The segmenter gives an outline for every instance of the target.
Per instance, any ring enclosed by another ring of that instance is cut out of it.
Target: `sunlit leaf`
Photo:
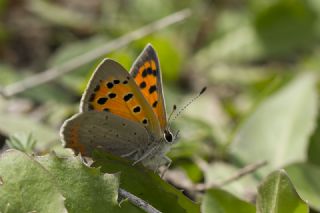
[[[271,213],[269,212],[278,213],[308,213],[309,209],[306,203],[300,198],[290,180],[287,175],[284,171],[280,170],[272,173],[263,181],[258,190],[257,205],[257,213]]]
[[[320,181],[319,183],[320,177],[320,167],[318,166],[306,163],[298,163],[286,167],[285,169],[287,172],[298,193],[299,193],[304,200],[308,201],[308,204],[313,208],[318,211],[320,211]]]
[[[290,163],[297,161],[305,160],[307,152],[308,140],[314,128],[316,117],[318,103],[317,102],[317,95],[315,89],[315,76],[310,73],[299,76],[279,91],[262,102],[257,108],[240,127],[231,145],[232,153],[245,164],[254,163],[265,159],[269,164],[261,170],[267,172],[274,168],[278,168]]]
[[[25,212],[67,212],[64,203],[64,198],[59,189],[55,184],[54,178],[36,161],[22,152],[14,150],[10,150],[0,155],[0,211],[8,213]]]

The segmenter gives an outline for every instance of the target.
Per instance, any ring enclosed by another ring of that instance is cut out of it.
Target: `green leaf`
[[[65,204],[69,212],[121,212],[126,212],[126,209],[120,209],[117,201],[118,191],[118,175],[108,174],[101,174],[100,169],[87,167],[81,160],[80,157],[59,158],[52,154],[36,158],[52,175],[55,179],[58,187],[66,199]]]
[[[307,200],[309,205],[314,209],[318,211],[320,211],[320,181],[319,183],[320,177],[320,167],[316,165],[314,165],[307,163],[298,163],[289,166],[285,168],[288,174],[296,188],[298,193],[299,193],[304,200]]]
[[[267,177],[262,183],[258,189],[257,205],[257,213],[271,213],[269,212],[278,213],[308,213],[309,209],[306,203],[300,198],[286,173],[282,170],[276,171],[267,176]]]
[[[139,165],[132,166],[132,162],[128,162],[127,160],[101,152],[96,152],[94,155],[94,160],[96,161],[93,166],[99,166],[103,172],[112,173],[120,172],[120,187],[142,199],[150,204],[157,209],[162,212],[189,212],[187,213],[199,212],[199,205],[194,203],[182,194],[182,192],[176,189],[169,184],[164,181],[156,174],[152,171],[145,168]]]
[[[308,149],[308,162],[315,164],[319,166],[320,166],[320,154],[319,156],[320,150],[320,112],[317,117],[316,129],[314,131],[310,139],[310,141]]]
[[[53,212],[51,213],[60,212],[66,212],[64,205],[64,198],[56,186],[53,177],[37,162],[26,154],[16,150],[8,150],[0,156],[0,212],[12,213],[19,212]]]
[[[246,202],[239,199],[233,195],[220,189],[211,189],[206,192],[206,193],[203,199],[202,206],[201,204],[201,209],[203,213],[209,213],[213,212],[218,213],[235,213],[233,212],[242,213],[254,213],[255,209],[254,205],[251,204]]]
[[[237,133],[231,146],[232,153],[244,164],[255,163],[262,160],[266,160],[269,164],[260,170],[265,173],[293,162],[305,160],[309,137],[314,128],[318,104],[315,85],[316,79],[312,73],[298,75],[295,79],[279,91],[262,102],[243,124]]]

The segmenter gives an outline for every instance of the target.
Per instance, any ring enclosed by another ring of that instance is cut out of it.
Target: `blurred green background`
[[[285,168],[302,198],[308,201],[314,212],[320,212],[320,119],[318,113],[320,50],[320,0],[215,0],[158,1],[138,0],[134,1],[118,0],[107,1],[97,0],[29,0],[0,0],[0,84],[2,88],[51,67],[57,66],[154,21],[186,8],[190,8],[192,12],[191,16],[182,21],[129,44],[104,56],[118,61],[128,69],[147,43],[151,43],[158,52],[162,70],[167,108],[170,109],[176,103],[180,108],[199,92],[204,85],[209,89],[188,108],[182,114],[173,124],[175,130],[180,130],[180,138],[168,155],[174,160],[167,177],[168,181],[183,188],[179,183],[182,179],[189,184],[217,184],[231,176],[244,166],[267,160],[267,165],[253,174],[222,187],[244,200],[255,200],[257,183],[274,169]],[[58,153],[67,154],[66,150],[62,149],[59,137],[59,129],[64,120],[78,111],[81,95],[94,68],[102,57],[50,82],[7,98],[0,98],[0,143],[5,150],[5,140],[11,135],[27,138],[30,133],[36,142],[31,139],[34,153],[43,154],[54,150]],[[196,196],[190,192],[189,196],[196,200]]]

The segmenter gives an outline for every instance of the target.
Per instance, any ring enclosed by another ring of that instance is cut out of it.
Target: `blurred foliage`
[[[10,148],[19,150],[29,154],[32,154],[32,152],[35,148],[35,145],[37,141],[33,138],[31,133],[27,135],[23,134],[21,134],[11,135],[7,141],[6,139],[6,143],[8,144]]]
[[[259,212],[267,212],[264,206],[273,198],[291,197],[293,205],[303,206],[297,212],[307,212],[304,199],[313,212],[320,212],[319,180],[320,176],[320,126],[319,103],[320,4],[319,0],[238,0],[218,1],[202,0],[173,1],[165,0],[160,2],[143,0],[132,1],[72,0],[0,0],[0,89],[24,78],[68,61],[149,23],[184,8],[190,8],[193,14],[183,22],[163,29],[104,56],[118,61],[128,70],[147,42],[151,43],[158,52],[163,75],[166,103],[168,111],[177,103],[179,109],[206,85],[209,89],[172,123],[173,129],[180,130],[179,140],[167,155],[174,160],[165,179],[177,187],[184,189],[187,196],[200,203],[203,212],[234,212],[230,205],[247,212],[253,211],[253,201],[257,199]],[[71,157],[70,150],[62,148],[58,132],[63,121],[78,111],[80,98],[93,70],[102,57],[49,83],[27,90],[16,96],[5,99],[0,96],[0,148],[9,139],[10,146],[28,153],[43,154],[54,151],[59,155]],[[77,160],[54,165],[58,159],[47,157],[45,162],[17,152],[0,157],[0,179],[14,177],[15,173],[1,174],[8,168],[23,169],[32,181],[44,181],[49,190],[40,200],[38,209],[47,208],[41,199],[52,195],[52,205],[62,209],[61,198],[72,199],[71,190],[63,175],[58,183],[51,181],[66,170],[61,165],[78,165]],[[242,167],[265,160],[269,162],[266,166],[238,180],[203,193],[193,189],[200,184],[211,186],[222,182],[238,172]],[[100,165],[103,169],[99,177],[109,170],[104,161]],[[25,168],[15,167],[16,162],[25,162]],[[96,182],[103,181],[96,176],[92,180],[93,190]],[[114,177],[111,187],[117,187],[118,177]],[[81,168],[87,175],[85,179],[92,175],[87,168]],[[284,184],[279,188],[273,187],[277,180]],[[37,171],[38,177],[28,172],[28,168]],[[74,171],[68,170],[67,174],[75,179]],[[106,198],[115,209],[115,200]],[[183,188],[185,181],[194,187]],[[37,189],[30,187],[27,192],[31,194]],[[0,200],[1,212],[6,204]],[[166,184],[157,179],[154,184]],[[20,179],[11,186],[18,187]],[[7,164],[13,158],[21,159]],[[284,168],[288,175],[282,171],[273,172]],[[160,201],[153,205],[164,205]],[[18,206],[22,202],[15,199]],[[172,188],[166,185],[164,189]],[[65,191],[59,189],[67,187]]]

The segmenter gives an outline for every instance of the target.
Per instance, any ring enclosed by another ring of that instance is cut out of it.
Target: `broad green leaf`
[[[308,162],[313,163],[311,164],[315,164],[319,166],[320,166],[320,154],[319,156],[320,150],[320,112],[317,117],[316,129],[314,131],[310,139],[308,150]]]
[[[64,198],[57,186],[55,185],[55,181],[48,171],[42,167],[39,163],[27,155],[17,150],[8,150],[0,156],[0,212],[12,213],[21,212],[47,212],[45,213],[67,212],[64,205]]]
[[[256,203],[257,213],[301,213],[308,213],[309,209],[306,203],[300,198],[286,173],[282,170],[276,171],[267,176],[258,189],[258,195]]]
[[[307,152],[308,140],[314,128],[316,117],[318,103],[315,87],[316,77],[311,73],[298,75],[293,81],[261,103],[257,108],[240,127],[231,145],[231,151],[242,163],[246,164],[255,163],[265,159],[269,164],[260,171],[267,172],[273,169],[281,167],[293,162],[305,160]]]
[[[299,164],[294,164],[286,167],[285,169],[287,172],[298,193],[300,194],[303,199],[307,201],[310,206],[314,209],[318,211],[320,211],[320,181],[319,183],[320,177],[320,166],[310,164],[306,163],[297,163]]]
[[[80,157],[59,158],[53,154],[36,158],[51,174],[56,179],[56,183],[64,197],[66,198],[65,203],[68,212],[114,212],[125,212],[129,209],[123,208],[125,209],[120,209],[117,201],[118,193],[118,175],[110,174],[102,174],[98,168],[92,168],[88,167],[81,161]]]
[[[182,194],[182,192],[176,189],[169,184],[164,181],[156,174],[152,171],[145,168],[139,165],[132,166],[132,162],[128,162],[127,160],[101,152],[96,152],[94,155],[94,159],[95,161],[94,166],[99,166],[103,172],[112,173],[120,172],[120,187],[146,201],[161,212],[173,212],[177,213],[182,212],[186,212],[190,213],[199,212],[199,205],[194,203]]]
[[[234,212],[241,213],[254,213],[255,211],[255,206],[250,203],[243,201],[231,194],[227,192],[220,189],[211,189],[206,192],[201,205],[201,209],[203,213],[236,213]]]

